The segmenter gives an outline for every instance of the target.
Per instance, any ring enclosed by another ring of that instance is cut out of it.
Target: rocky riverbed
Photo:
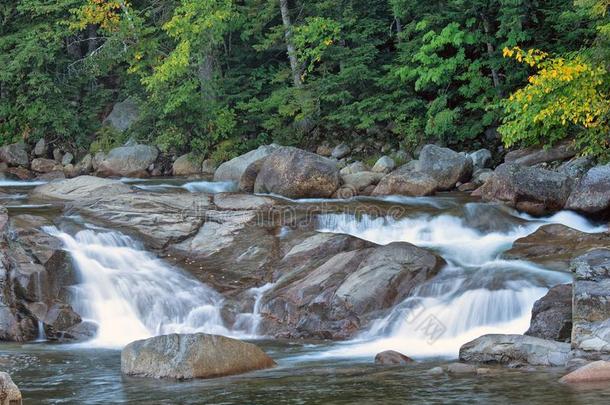
[[[0,360],[26,395],[45,388],[51,377],[44,371],[31,375],[42,381],[23,381],[34,367],[17,354],[22,350],[54,369],[69,357],[76,356],[67,374],[78,372],[91,354],[109,367],[103,374],[109,387],[117,388],[117,350],[131,341],[175,333],[192,350],[208,348],[213,359],[230,359],[228,345],[211,346],[206,339],[190,339],[196,332],[242,339],[276,339],[261,345],[279,366],[272,371],[251,372],[235,381],[247,381],[252,390],[236,390],[227,402],[234,403],[272,386],[267,378],[287,380],[294,366],[298,382],[306,378],[308,366],[323,380],[324,370],[338,370],[342,396],[348,379],[377,381],[385,372],[373,365],[375,354],[389,349],[415,360],[401,365],[411,371],[388,370],[391,380],[403,378],[426,387],[416,374],[434,373],[445,382],[466,374],[465,384],[480,384],[476,378],[493,378],[507,367],[523,369],[512,377],[525,382],[528,369],[536,366],[535,378],[554,381],[571,370],[596,360],[607,361],[610,346],[609,295],[610,241],[607,222],[610,202],[610,166],[597,166],[574,155],[565,145],[551,151],[526,150],[510,155],[493,171],[491,154],[481,151],[460,153],[433,145],[425,146],[417,157],[396,168],[395,158],[384,156],[371,168],[338,152],[334,158],[271,144],[219,165],[212,178],[154,177],[159,174],[203,176],[205,166],[181,157],[169,169],[161,167],[158,151],[142,146],[125,147],[77,163],[36,156],[17,145],[0,153],[6,163],[0,211],[0,340],[13,342]],[[226,362],[226,370],[255,371],[262,364],[251,350],[253,365]],[[144,359],[172,357],[173,342],[151,345],[164,353]],[[492,382],[490,394],[508,395],[509,385]],[[137,375],[164,376],[151,362],[147,373],[139,362]],[[129,395],[105,398],[118,402],[143,398],[129,388]],[[196,368],[198,378],[233,374]],[[604,375],[603,367],[594,366],[583,375]],[[402,390],[393,390],[388,399],[406,398]],[[457,358],[475,367],[446,365]],[[412,400],[425,400],[429,394],[425,389]],[[187,356],[176,366],[180,369],[195,357]],[[552,401],[561,390],[539,397]],[[138,360],[142,344],[128,356]],[[331,399],[321,393],[313,402]],[[126,384],[141,389],[143,383]]]

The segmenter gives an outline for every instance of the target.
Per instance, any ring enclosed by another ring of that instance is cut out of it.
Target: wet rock
[[[139,177],[147,171],[148,167],[156,161],[159,153],[156,147],[147,145],[135,145],[133,146],[125,146],[112,149],[99,164],[97,169],[98,173],[107,176],[132,176]]]
[[[200,160],[196,158],[189,154],[185,154],[177,158],[172,167],[172,172],[174,176],[186,176],[201,173],[201,164]]]
[[[34,156],[39,157],[43,157],[47,156],[48,151],[48,147],[46,142],[44,138],[41,138],[35,145],[33,152]]]
[[[378,353],[375,357],[374,362],[379,365],[404,365],[415,362],[414,360],[407,356],[403,354],[393,350],[389,350]]]
[[[565,208],[590,214],[596,214],[610,216],[610,164],[602,166],[597,166],[589,170],[575,186],[567,201]]]
[[[335,164],[330,160],[314,154],[292,147],[283,147],[270,154],[263,164],[256,180],[254,191],[258,193],[273,193],[292,198],[330,198],[339,187],[340,183],[339,172]]]
[[[511,248],[502,255],[506,258],[531,261],[556,270],[568,271],[570,266],[570,261],[576,257],[594,248],[610,246],[610,235],[608,232],[594,233],[587,233],[576,230],[560,224],[549,224],[541,227],[532,234],[516,240]]]
[[[46,331],[48,337],[60,337],[67,331],[68,331],[82,321],[81,317],[68,305],[64,304],[55,304],[48,311],[44,319],[44,324],[47,326]]]
[[[13,381],[8,373],[4,372],[0,372],[0,405],[22,405],[22,396],[20,391],[16,384]]]
[[[393,159],[388,156],[381,156],[383,157],[379,158],[371,170],[374,172],[379,173],[388,173],[392,171],[396,166],[396,165]]]
[[[119,132],[123,132],[130,128],[139,118],[140,114],[139,107],[135,101],[135,100],[129,98],[121,102],[115,104],[111,112],[103,121],[104,125],[110,126]]]
[[[332,150],[331,157],[332,157],[336,159],[341,159],[346,156],[351,152],[351,150],[349,146],[343,143],[342,143],[338,145]]]
[[[125,374],[143,377],[185,379],[200,378],[211,378],[244,373],[249,371],[265,369],[275,366],[275,362],[255,345],[221,336],[198,333],[196,334],[171,334],[133,342],[126,346],[121,353],[121,371]]]
[[[540,215],[559,210],[563,208],[571,192],[572,182],[570,178],[564,174],[534,167],[528,167],[512,163],[504,164],[497,167],[493,175],[476,193],[488,201],[499,201],[504,202],[517,209],[535,215]]]
[[[524,334],[544,339],[554,340],[564,342],[569,342],[571,337],[572,325],[572,284],[563,284],[551,288],[546,295],[535,302],[532,311],[532,316],[529,329]]]
[[[579,368],[566,375],[560,379],[560,382],[573,384],[574,383],[591,383],[605,381],[610,381],[610,361],[605,361],[601,360],[590,363]]]
[[[477,370],[476,366],[468,364],[462,363],[452,363],[447,366],[447,372],[451,374],[476,374]]]
[[[447,148],[443,148],[435,145],[426,145],[421,151],[419,157],[419,170],[433,178],[438,183],[438,190],[449,190],[455,187],[456,183],[460,182],[464,183],[469,181],[472,175],[473,169],[473,164],[471,158]]]
[[[476,151],[469,154],[469,156],[473,163],[473,170],[483,169],[491,167],[492,161],[492,155],[490,151],[486,149],[481,149]]]
[[[37,158],[32,160],[31,165],[31,169],[36,172],[41,173],[47,173],[55,171],[62,171],[62,166],[54,160],[50,159],[41,158]]]
[[[358,173],[346,175],[343,175],[342,178],[344,185],[351,187],[356,191],[359,192],[363,190],[369,186],[378,184],[379,182],[384,176],[382,173],[368,172],[358,172]]]
[[[359,161],[357,161],[346,166],[340,170],[340,175],[344,176],[345,175],[353,174],[361,172],[369,172],[370,170],[363,162]]]
[[[610,249],[594,249],[575,259],[572,264],[572,269],[575,274],[575,278],[573,286],[573,315],[572,346],[576,349],[580,349],[585,351],[610,352]]]
[[[344,235],[315,234],[291,249],[275,267],[275,271],[281,275],[272,289],[265,295],[261,308],[267,330],[277,336],[343,339],[351,336],[368,322],[373,315],[390,308],[400,302],[416,287],[437,273],[444,264],[443,259],[432,253],[409,244],[400,242],[382,246],[378,246]]]
[[[460,348],[459,357],[461,361],[472,363],[496,363],[516,367],[531,365],[548,366],[563,366],[572,357],[570,344],[522,335],[512,335],[490,334],[485,335],[465,344]]]
[[[27,145],[23,143],[16,143],[0,147],[0,161],[7,163],[10,166],[18,166],[27,167],[29,164],[29,160],[27,148]]]
[[[277,145],[273,145],[262,146],[221,164],[216,170],[214,176],[214,181],[228,181],[239,182],[242,176],[250,164],[260,159],[267,157],[277,149]]]
[[[43,173],[35,177],[36,180],[47,181],[61,180],[66,179],[66,175],[64,171],[54,171],[47,173]]]
[[[434,178],[427,174],[419,171],[413,171],[408,168],[401,168],[383,177],[371,195],[377,196],[388,195],[422,196],[433,195],[438,188],[438,184]]]
[[[247,194],[235,193],[218,193],[213,195],[213,202],[216,207],[221,210],[241,211],[244,210],[263,210],[268,209],[276,205],[277,201],[276,199],[270,197]]]
[[[547,163],[555,161],[561,161],[572,158],[576,155],[576,151],[570,142],[565,142],[549,148],[538,148],[534,147],[512,151],[506,154],[505,159],[505,163],[513,163],[525,166],[532,166],[543,163]]]

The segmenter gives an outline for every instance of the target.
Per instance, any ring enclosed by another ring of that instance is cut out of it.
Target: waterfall
[[[259,336],[259,328],[261,319],[260,312],[260,308],[264,294],[272,288],[276,283],[268,283],[260,287],[255,287],[250,289],[245,293],[254,299],[253,308],[251,313],[242,313],[237,315],[234,329],[241,332],[248,337],[255,337]]]
[[[342,344],[317,356],[364,356],[391,349],[416,357],[439,356],[455,357],[461,345],[484,334],[491,333],[523,333],[529,328],[532,305],[554,285],[571,281],[571,274],[547,270],[532,263],[518,260],[503,260],[500,256],[517,239],[528,235],[544,224],[559,223],[590,233],[605,231],[607,227],[594,225],[575,213],[561,212],[551,217],[536,219],[514,213],[500,212],[500,208],[485,204],[465,204],[462,213],[415,214],[400,219],[343,213],[323,214],[318,217],[318,231],[348,234],[380,244],[402,241],[434,250],[449,263],[438,275],[416,288],[410,296],[392,309],[388,315],[375,321],[353,341]],[[479,230],[483,223],[496,229]],[[477,217],[484,217],[484,221],[477,221]]]
[[[91,230],[80,231],[73,237],[52,227],[46,227],[45,231],[61,240],[66,250],[71,254],[74,266],[80,279],[78,284],[72,288],[73,307],[84,319],[96,323],[98,328],[95,338],[86,344],[104,347],[120,347],[132,341],[161,334],[202,332],[226,335],[230,334],[221,317],[223,297],[211,288],[164,262],[145,250],[135,240],[117,232],[97,233]]]

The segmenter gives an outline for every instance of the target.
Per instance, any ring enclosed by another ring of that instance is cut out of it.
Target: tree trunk
[[[491,66],[491,71],[493,84],[499,95],[501,96],[500,83],[500,79],[497,70]],[[485,15],[481,13],[481,16],[483,23],[484,30],[487,37],[489,37],[491,31],[489,22]],[[493,44],[488,40],[486,42],[487,49],[487,53],[490,60],[490,62],[492,58],[495,51]]]
[[[210,51],[204,55],[203,59],[198,67],[198,76],[200,83],[202,94],[205,100],[212,100],[216,99],[216,90],[213,83],[214,79],[215,71],[215,61],[214,57]]]
[[[288,0],[279,0],[282,19],[285,35],[285,39],[288,56],[293,76],[293,82],[295,87],[301,87],[302,84],[300,71],[296,54],[296,51],[293,40],[293,29],[290,17],[288,4]]]

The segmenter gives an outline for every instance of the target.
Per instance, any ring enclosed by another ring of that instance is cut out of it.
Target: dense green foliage
[[[0,5],[0,142],[45,137],[79,148],[107,147],[130,137],[158,145],[162,150],[181,152],[190,150],[222,159],[261,143],[310,144],[360,136],[410,148],[424,141],[475,145],[495,141],[484,133],[503,124],[500,130],[508,144],[549,142],[581,131],[587,135],[577,137],[586,152],[602,155],[607,143],[606,127],[584,125],[578,120],[564,124],[560,116],[545,120],[535,115],[549,106],[556,93],[533,100],[539,106],[525,112],[510,94],[532,86],[530,75],[540,74],[536,67],[503,56],[503,49],[538,49],[569,61],[584,61],[603,83],[594,89],[600,100],[607,100],[607,55],[610,30],[606,14],[608,0],[489,0],[461,0],[417,2],[406,0],[167,0],[17,0]],[[142,116],[127,134],[116,135],[100,126],[115,102],[129,98],[138,101]],[[574,80],[569,90],[559,90],[568,104],[584,97],[579,86],[588,80]],[[596,145],[581,141],[596,136]],[[607,122],[607,111],[598,119]]]

